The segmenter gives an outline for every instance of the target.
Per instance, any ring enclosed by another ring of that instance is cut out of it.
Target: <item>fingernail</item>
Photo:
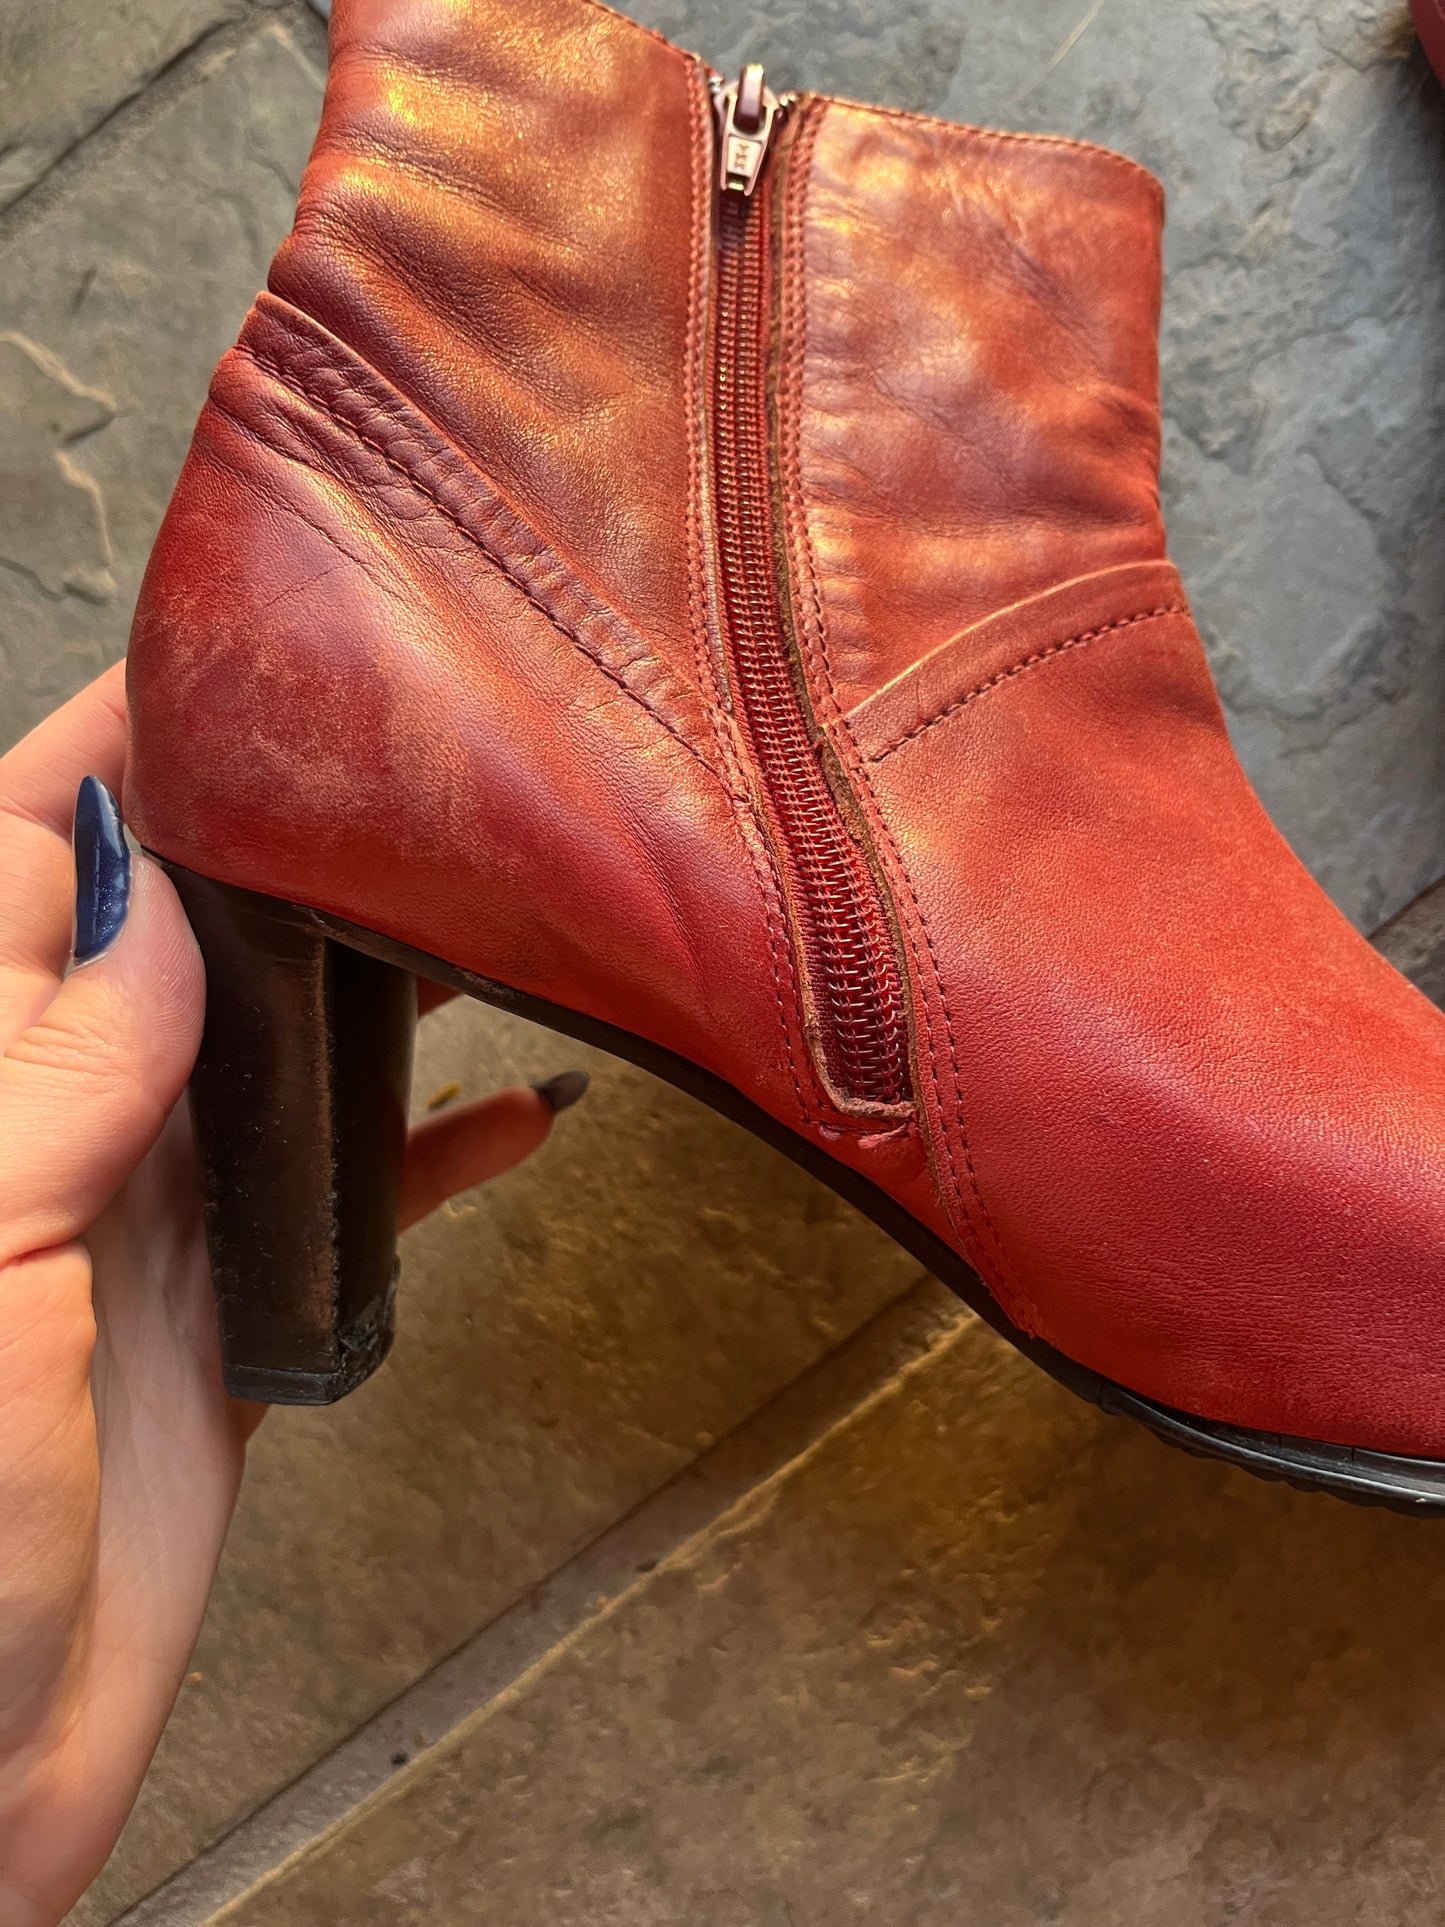
[[[76,878],[75,935],[72,958],[77,967],[95,961],[113,945],[125,924],[130,899],[131,861],[119,808],[110,790],[98,779],[89,775],[82,780],[76,802],[73,837]]]
[[[588,1089],[590,1081],[588,1074],[581,1070],[572,1070],[557,1074],[550,1078],[533,1083],[532,1087],[546,1102],[555,1114],[561,1113],[579,1101]]]

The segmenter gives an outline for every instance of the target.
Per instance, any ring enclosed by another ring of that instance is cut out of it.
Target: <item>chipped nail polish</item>
[[[73,838],[76,879],[75,930],[72,961],[78,966],[92,962],[108,951],[120,934],[128,913],[131,883],[131,861],[119,808],[114,796],[99,779],[88,775],[80,784],[75,811]]]

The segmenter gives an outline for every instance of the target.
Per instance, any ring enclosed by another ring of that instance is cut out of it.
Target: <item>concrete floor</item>
[[[468,1093],[586,1061],[596,1085],[537,1162],[443,1214],[408,1241],[401,1341],[385,1372],[335,1412],[274,1414],[262,1431],[200,1649],[130,1830],[74,1922],[314,1927],[408,1922],[713,1927],[1249,1921],[1250,1927],[1439,1921],[1445,1880],[1445,1537],[1407,1522],[1308,1499],[1183,1459],[1076,1405],[1007,1352],[887,1241],[757,1144],[641,1075],[471,1006],[429,1020],[417,1094],[458,1078]],[[1168,10],[1139,1],[653,0],[643,17],[728,67],[762,56],[776,77],[971,119],[1093,135],[1154,165],[1170,188],[1166,488],[1174,547],[1207,630],[1238,743],[1276,818],[1348,912],[1372,929],[1445,869],[1445,418],[1445,109],[1392,0],[1207,0]],[[0,26],[0,736],[9,739],[121,650],[138,577],[206,382],[284,230],[320,101],[324,30],[302,0],[7,0]],[[1435,893],[1382,940],[1435,996],[1445,995],[1445,893]]]

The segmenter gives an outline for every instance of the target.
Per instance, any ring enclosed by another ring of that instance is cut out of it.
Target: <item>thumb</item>
[[[146,858],[130,858],[115,798],[96,778],[84,779],[77,804],[75,837],[77,894],[75,965],[40,1016],[11,1042],[0,1061],[0,1138],[7,1152],[0,1164],[0,1263],[81,1236],[149,1149],[183,1090],[199,1046],[204,1008],[204,968],[178,899],[165,875]]]

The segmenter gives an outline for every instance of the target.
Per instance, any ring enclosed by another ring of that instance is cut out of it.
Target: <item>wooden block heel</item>
[[[207,972],[207,1014],[191,1091],[226,1386],[237,1397],[283,1403],[331,1403],[357,1386],[379,1366],[392,1342],[396,1271],[396,1201],[405,1142],[416,997],[410,973],[334,941],[275,900],[234,889],[166,862],[201,947]]]

